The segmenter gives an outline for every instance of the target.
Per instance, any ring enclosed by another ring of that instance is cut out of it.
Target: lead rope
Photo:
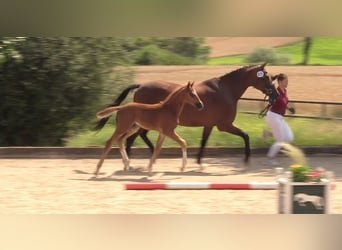
[[[258,116],[260,119],[264,117],[265,117],[266,114],[272,105],[269,103],[268,104],[262,111],[261,110]],[[266,97],[268,96],[265,96],[264,99],[264,101],[266,101]]]
[[[270,108],[272,106],[269,104],[259,113],[258,117],[261,118],[265,117],[265,116]]]

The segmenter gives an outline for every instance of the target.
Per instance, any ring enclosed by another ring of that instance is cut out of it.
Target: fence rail
[[[307,118],[314,119],[323,119],[338,120],[342,120],[342,117],[340,115],[336,116],[332,116],[328,115],[327,108],[327,106],[333,106],[340,107],[342,106],[342,102],[322,101],[316,101],[292,100],[292,99],[288,102],[291,104],[303,104],[316,105],[320,105],[320,115],[300,114],[289,115],[285,115],[285,116],[290,117]],[[240,100],[245,101],[259,102],[260,107],[260,111],[266,104],[264,99],[254,98],[240,98]],[[240,110],[239,112],[243,113],[252,114],[257,114],[260,112],[252,111]],[[342,108],[341,110],[341,115],[342,113]]]

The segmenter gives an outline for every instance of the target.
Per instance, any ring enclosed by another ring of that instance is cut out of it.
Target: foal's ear
[[[267,64],[267,62],[263,63],[260,67],[262,68],[263,70],[264,68]]]

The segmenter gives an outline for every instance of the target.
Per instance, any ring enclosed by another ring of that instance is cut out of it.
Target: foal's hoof
[[[199,170],[202,171],[209,166],[209,165],[205,163],[201,163],[200,165],[199,163]]]
[[[153,174],[152,170],[148,170],[148,176],[151,177],[153,176]]]
[[[137,169],[138,168],[134,165],[128,165],[124,167],[123,171],[133,171]]]

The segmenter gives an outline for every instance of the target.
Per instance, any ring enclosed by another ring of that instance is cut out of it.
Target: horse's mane
[[[244,73],[251,68],[258,66],[256,65],[247,65],[249,66],[244,66],[235,70],[232,71],[218,78],[221,78],[219,79],[228,78],[234,78],[239,76],[243,73]]]

